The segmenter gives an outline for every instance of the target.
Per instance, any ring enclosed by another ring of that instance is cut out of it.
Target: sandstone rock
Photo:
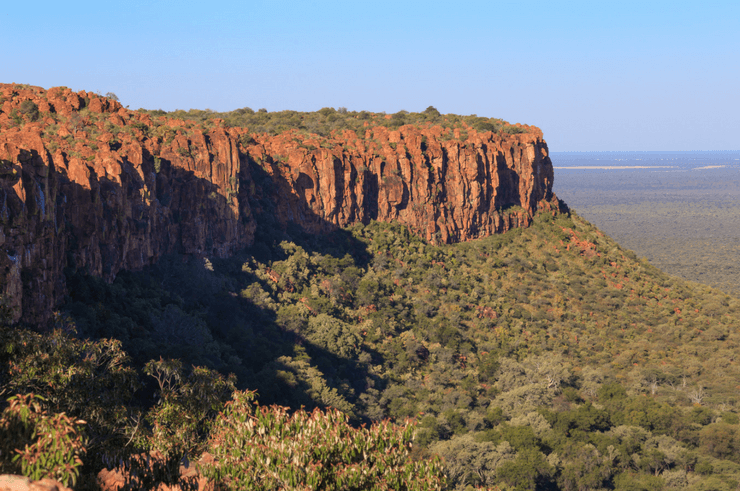
[[[124,488],[127,484],[135,483],[127,472],[119,469],[114,469],[110,470],[104,469],[98,473],[97,479],[97,483],[101,491],[118,491]],[[184,487],[189,490],[206,491],[211,491],[215,488],[205,477],[201,476],[197,469],[197,465],[186,461],[179,468],[180,479],[188,484]],[[179,485],[167,485],[161,484],[156,487],[156,491],[181,491],[182,487]],[[200,463],[213,462],[213,457],[207,453],[200,458]],[[162,457],[153,454],[150,458],[155,459]]]
[[[27,477],[11,475],[0,475],[0,491],[72,491],[70,488],[66,487],[61,483],[52,479],[46,478],[39,481],[33,481]]]
[[[152,117],[124,109],[120,104],[87,92],[74,93],[69,89],[0,85],[0,276],[0,291],[15,308],[15,319],[39,325],[47,320],[65,293],[64,267],[80,268],[111,281],[121,269],[139,269],[170,253],[225,257],[253,243],[261,203],[272,202],[278,227],[294,222],[308,232],[319,233],[354,223],[375,220],[402,222],[427,240],[446,243],[473,239],[529,225],[537,209],[554,210],[560,206],[552,193],[553,171],[541,130],[528,126],[525,133],[509,135],[454,129],[454,137],[447,128],[403,126],[393,131],[381,126],[366,125],[363,136],[351,131],[336,132],[327,138],[290,131],[274,136],[252,134],[246,147],[242,142],[247,128],[222,128],[220,120],[210,121],[210,129],[196,127],[190,122]],[[11,119],[25,99],[45,110],[37,121]]]

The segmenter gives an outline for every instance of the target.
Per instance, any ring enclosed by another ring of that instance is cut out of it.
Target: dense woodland
[[[349,435],[363,424],[378,438],[346,436],[357,441],[397,441],[396,475],[424,476],[408,489],[485,487],[507,489],[735,489],[740,482],[740,440],[737,396],[740,301],[721,292],[670,277],[628,252],[577,215],[538,214],[533,227],[456,245],[430,245],[399,225],[379,223],[355,226],[321,238],[264,227],[253,248],[227,260],[172,257],[145,271],[121,273],[112,285],[73,269],[66,272],[70,294],[53,331],[41,334],[18,328],[3,328],[2,383],[4,394],[33,393],[44,397],[43,410],[85,420],[79,431],[88,453],[78,452],[80,489],[91,484],[90,476],[118,456],[155,449],[177,461],[186,453],[193,460],[207,450],[225,464],[203,471],[232,487],[250,472],[236,465],[244,455],[225,455],[223,441],[238,414],[260,414],[267,427],[284,432],[289,418],[314,418]],[[314,438],[298,435],[295,448],[322,447]],[[334,478],[322,477],[323,489],[341,489]],[[273,448],[254,445],[254,437],[240,436],[244,448]],[[263,409],[274,402],[292,410]],[[384,428],[376,423],[389,420],[398,425]],[[291,413],[302,406],[316,413]],[[91,404],[80,394],[96,394]],[[262,409],[252,404],[253,389]],[[265,489],[282,487],[278,480]],[[167,476],[166,465],[156,476]]]

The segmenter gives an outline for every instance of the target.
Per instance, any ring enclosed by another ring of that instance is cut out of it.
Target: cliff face
[[[15,311],[15,319],[37,324],[46,320],[65,292],[64,267],[82,268],[110,280],[122,269],[139,269],[169,252],[224,257],[253,242],[261,202],[271,201],[279,225],[295,222],[308,231],[317,233],[360,221],[399,221],[429,240],[448,242],[467,240],[529,224],[536,209],[558,207],[552,192],[553,170],[540,129],[525,126],[525,133],[507,135],[437,127],[402,126],[396,131],[369,124],[362,136],[348,130],[326,138],[290,131],[274,136],[249,134],[246,128],[224,128],[218,120],[201,125],[126,110],[118,103],[92,93],[0,84],[0,293]]]
[[[405,224],[427,239],[446,243],[467,240],[502,232],[514,227],[527,226],[538,207],[557,203],[552,194],[553,170],[540,130],[502,137],[489,132],[479,133],[471,129],[466,138],[461,140],[459,130],[446,138],[440,126],[422,129],[409,125],[393,132],[381,126],[368,129],[363,136],[349,130],[328,139],[311,138],[297,141],[295,133],[288,133],[269,138],[247,149],[249,156],[258,160],[280,185],[277,213],[280,221],[297,220],[311,231],[318,232],[331,225],[341,226],[370,220],[395,221]]]

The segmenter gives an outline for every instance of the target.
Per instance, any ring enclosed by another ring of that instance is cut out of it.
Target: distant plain
[[[670,274],[716,287],[740,297],[740,151],[716,151],[712,152],[551,152],[555,173],[554,192],[573,210],[638,255],[647,258],[651,263]]]

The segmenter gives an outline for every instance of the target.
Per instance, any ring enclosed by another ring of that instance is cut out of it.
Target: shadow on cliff
[[[344,358],[311,342],[302,333],[307,321],[275,305],[268,280],[261,279],[242,265],[254,259],[266,263],[287,258],[279,243],[289,240],[306,251],[340,258],[351,257],[353,264],[362,268],[371,258],[364,244],[349,233],[326,224],[327,233],[318,236],[305,230],[299,222],[280,223],[274,213],[281,185],[255,164],[240,175],[240,188],[253,193],[247,197],[251,216],[218,217],[216,213],[235,213],[214,184],[162,159],[158,164],[156,196],[147,196],[144,183],[134,166],[124,161],[122,185],[94,175],[90,177],[91,188],[87,190],[58,173],[54,178],[64,182],[64,196],[57,199],[60,203],[73,196],[91,206],[100,199],[98,216],[109,237],[128,237],[122,230],[143,231],[153,228],[152,217],[171,220],[158,230],[171,235],[154,240],[161,248],[161,254],[136,270],[116,269],[123,262],[120,245],[99,241],[102,273],[110,283],[90,273],[90,251],[82,250],[94,243],[81,227],[70,226],[65,274],[67,288],[63,309],[73,318],[81,337],[119,339],[137,367],[158,357],[179,358],[187,365],[204,366],[237,375],[239,388],[257,389],[262,403],[277,403],[294,407],[332,405],[346,409],[356,405],[368,384],[382,389],[383,381],[368,371],[369,360],[379,363],[378,354],[364,348],[366,362]],[[245,222],[251,219],[256,221],[253,244],[226,258],[215,257],[225,227],[217,225],[219,221]],[[131,198],[132,217],[123,217],[110,197],[123,195]],[[142,405],[153,400],[154,381],[138,394]],[[119,235],[109,232],[118,226]],[[200,224],[206,229],[192,230]],[[100,235],[100,229],[88,233]]]
[[[365,267],[371,259],[365,244],[354,237],[349,231],[339,228],[316,214],[307,206],[302,206],[300,212],[303,218],[310,226],[310,231],[303,223],[293,220],[282,222],[278,219],[277,202],[287,193],[291,193],[291,185],[278,173],[269,174],[251,158],[246,159],[251,180],[255,185],[255,192],[248,198],[257,224],[253,246],[248,250],[260,260],[278,259],[274,255],[282,241],[290,241],[300,246],[309,253],[317,253],[338,258],[350,254],[358,267]],[[371,207],[366,215],[376,219],[377,215],[378,184],[368,183],[366,206]],[[303,188],[313,187],[313,183],[304,173],[305,179],[298,178],[297,182],[300,202],[304,201]]]

